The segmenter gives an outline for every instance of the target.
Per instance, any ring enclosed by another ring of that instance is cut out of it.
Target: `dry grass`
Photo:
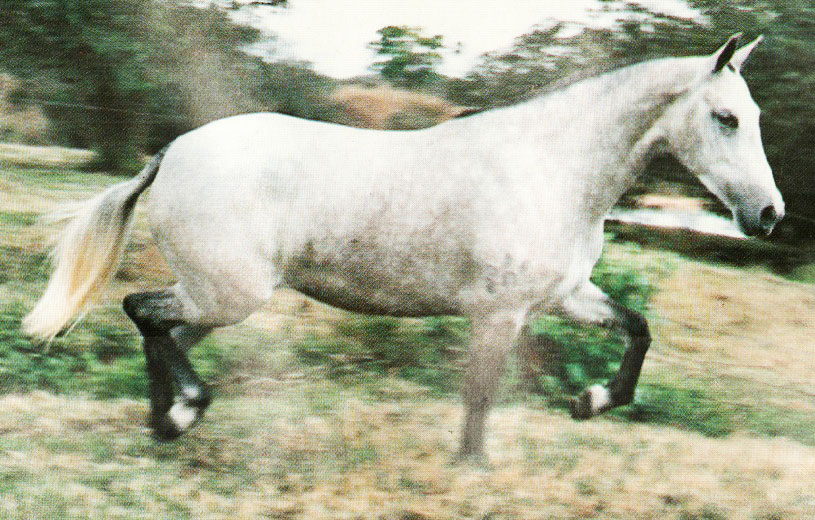
[[[577,424],[561,414],[517,406],[498,409],[491,418],[491,468],[452,463],[461,409],[455,402],[432,400],[369,403],[328,383],[303,382],[280,386],[273,396],[219,399],[204,423],[179,443],[159,446],[146,439],[141,422],[147,406],[130,401],[102,402],[37,393],[0,397],[0,476],[0,510],[5,518],[30,518],[60,503],[77,513],[68,517],[137,518],[150,515],[201,518],[435,518],[768,518],[803,519],[815,516],[815,449],[782,439],[771,440],[740,436],[714,440],[670,429],[626,424],[605,420]]]
[[[663,284],[653,303],[662,319],[654,323],[664,351],[660,352],[672,359],[703,367],[713,367],[718,375],[733,375],[752,379],[768,385],[784,386],[815,398],[815,384],[812,376],[815,371],[815,362],[812,355],[812,339],[815,335],[815,326],[810,318],[815,312],[815,289],[811,286],[784,280],[765,272],[709,266],[701,263],[688,262],[681,265],[675,274]]]
[[[33,146],[22,144],[0,143],[0,164],[4,163],[24,166],[44,168],[60,168],[64,169],[85,167],[95,159],[95,153],[88,150],[68,148],[56,146]]]

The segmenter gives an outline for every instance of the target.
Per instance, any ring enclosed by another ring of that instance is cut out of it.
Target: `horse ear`
[[[760,35],[752,42],[744,46],[737,51],[735,53],[732,59],[731,58],[731,62],[739,71],[743,66],[744,62],[747,60],[751,53],[754,49],[763,39],[763,35]]]
[[[719,73],[730,61],[733,58],[738,42],[742,35],[742,33],[736,33],[730,37],[728,41],[711,56],[711,60],[713,63],[713,73]]]

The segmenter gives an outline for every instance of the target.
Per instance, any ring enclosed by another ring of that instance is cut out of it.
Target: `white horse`
[[[181,136],[151,160],[138,177],[111,187],[75,211],[55,249],[55,269],[46,291],[23,325],[32,336],[49,339],[65,328],[110,279],[120,260],[137,197],[152,184],[149,206],[153,235],[178,280],[170,289],[126,296],[123,307],[142,333],[150,382],[151,424],[158,438],[173,438],[191,427],[211,401],[208,393],[184,353],[213,328],[238,323],[269,300],[277,287],[288,287],[342,309],[397,316],[462,315],[472,320],[472,338],[463,391],[466,413],[460,450],[463,455],[482,455],[485,419],[507,354],[533,313],[548,313],[620,329],[630,339],[618,373],[607,385],[593,385],[573,402],[572,416],[584,419],[631,401],[650,338],[644,317],[613,302],[588,280],[602,249],[604,217],[656,153],[672,153],[730,208],[740,228],[748,235],[770,232],[785,210],[763,151],[759,129],[759,112],[739,71],[759,39],[737,50],[737,34],[711,56],[653,60],[589,79],[515,106],[484,112],[420,131],[388,132],[358,129],[265,113],[243,115],[216,121]]]

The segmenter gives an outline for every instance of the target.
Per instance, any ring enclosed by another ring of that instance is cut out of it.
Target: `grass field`
[[[571,420],[547,387],[552,378],[541,376],[541,393],[521,392],[518,370],[508,371],[500,403],[490,418],[488,442],[489,468],[452,464],[462,412],[459,395],[432,377],[423,379],[395,370],[361,370],[353,359],[329,353],[328,362],[304,357],[303,352],[349,333],[348,315],[285,291],[243,324],[219,330],[195,350],[193,362],[214,388],[215,400],[204,420],[174,444],[153,442],[145,424],[148,409],[143,362],[135,329],[119,310],[121,298],[129,292],[165,285],[173,280],[151,242],[141,210],[125,262],[102,302],[67,336],[46,347],[32,345],[18,332],[19,320],[40,293],[45,284],[47,229],[37,224],[37,216],[71,200],[79,200],[121,179],[72,171],[0,165],[0,469],[0,518],[263,518],[424,520],[429,519],[633,519],[803,519],[815,517],[815,367],[811,356],[815,291],[811,286],[781,279],[760,268],[736,268],[705,263],[623,243],[608,244],[604,264],[642,272],[655,286],[648,312],[655,340],[645,364],[637,404],[614,414],[579,423]],[[407,320],[393,334],[413,334],[422,322]]]

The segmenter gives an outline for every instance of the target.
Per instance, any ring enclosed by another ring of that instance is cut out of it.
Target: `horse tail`
[[[139,196],[154,180],[168,145],[155,155],[135,178],[113,185],[89,201],[67,207],[50,216],[49,221],[63,223],[64,228],[57,238],[50,254],[53,271],[44,294],[31,312],[22,321],[24,333],[48,342],[67,327],[104,288],[116,272],[126,245],[133,219],[135,205]]]

